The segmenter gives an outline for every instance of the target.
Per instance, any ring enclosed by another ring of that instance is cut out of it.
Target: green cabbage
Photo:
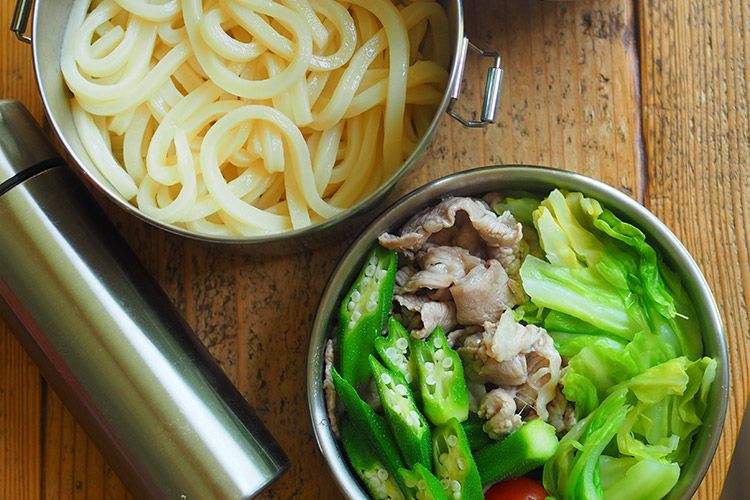
[[[631,458],[614,458],[602,455],[600,462],[601,483],[607,500],[657,500],[663,498],[674,486],[679,478],[680,468],[678,464],[657,461],[648,459],[638,460]]]
[[[498,215],[508,211],[513,215],[516,220],[524,225],[533,226],[533,213],[538,207],[541,200],[526,193],[519,193],[520,197],[509,196],[505,197],[502,202],[496,204],[493,208]]]
[[[629,304],[624,301],[620,292],[609,283],[593,268],[579,267],[575,268],[555,265],[530,255],[524,261],[520,270],[523,288],[537,306],[559,311],[589,323],[595,327],[610,333],[630,340],[635,333],[648,327],[643,318],[643,314],[637,303]]]
[[[578,422],[562,439],[556,455],[544,465],[544,488],[554,497],[565,499],[661,499],[675,486],[706,411],[708,392],[717,372],[716,360],[704,356],[700,329],[693,306],[678,276],[667,267],[641,230],[621,220],[599,203],[578,193],[564,193],[555,189],[531,214],[545,259],[527,255],[520,269],[522,284],[530,299],[517,314],[517,319],[545,326],[561,355],[569,359],[562,381],[564,397],[574,403]]]

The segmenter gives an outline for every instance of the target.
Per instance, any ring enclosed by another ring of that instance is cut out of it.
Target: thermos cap
[[[28,168],[59,158],[59,156],[50,144],[27,109],[17,101],[9,100],[0,100],[0,186]]]

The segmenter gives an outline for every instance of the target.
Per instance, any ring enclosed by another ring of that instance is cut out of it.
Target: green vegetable
[[[491,483],[519,477],[541,466],[556,453],[558,445],[555,428],[540,419],[535,419],[525,424],[501,441],[489,445],[475,452],[475,458],[483,486]]]
[[[429,468],[431,467],[431,438],[428,423],[417,407],[404,376],[397,372],[388,370],[379,363],[374,356],[369,356],[370,365],[387,421],[393,433],[397,438],[397,444],[406,463],[410,466],[420,463]]]
[[[626,345],[620,344],[611,344],[605,341],[597,340],[592,344],[581,349],[579,353],[569,359],[567,372],[562,379],[563,393],[568,400],[576,403],[576,414],[579,418],[587,415],[596,408],[606,396],[609,389],[617,384],[630,378],[637,374],[639,370]]]
[[[533,226],[533,213],[538,207],[540,203],[540,199],[528,195],[521,197],[505,197],[502,202],[496,204],[493,208],[498,215],[502,215],[505,211],[509,211],[514,217],[518,221],[525,225]]]
[[[615,337],[607,331],[596,327],[580,319],[556,310],[551,310],[544,316],[543,326],[548,331],[552,331],[590,335],[613,338],[623,340],[619,337]]]
[[[631,458],[614,458],[603,455],[600,460],[601,483],[605,499],[610,500],[632,500],[636,498],[640,500],[658,500],[667,495],[675,485],[680,475],[680,467],[675,463],[666,463],[648,459],[638,460]]]
[[[562,439],[557,453],[544,467],[544,484],[549,493],[565,499],[608,498],[623,498],[638,490],[638,498],[653,499],[661,498],[671,490],[679,477],[680,467],[690,454],[693,436],[702,423],[707,403],[708,391],[716,375],[716,361],[710,358],[691,361],[685,356],[665,361],[632,376],[606,390],[609,396],[585,418],[577,423]],[[601,485],[595,465],[598,456],[605,453],[616,456],[601,457]],[[567,374],[564,382],[566,391],[581,381],[577,379],[567,380]],[[580,374],[580,380],[589,380]]]
[[[637,303],[628,304],[622,297],[622,293],[608,282],[593,268],[557,266],[532,256],[527,256],[520,269],[523,288],[537,306],[559,311],[589,323],[595,327],[628,340],[647,326],[643,312]]]
[[[548,334],[552,337],[556,350],[564,357],[571,358],[581,352],[584,348],[592,345],[598,343],[605,345],[619,351],[625,348],[626,344],[624,340],[614,337],[591,335],[580,333],[570,333],[548,330]]]
[[[590,415],[576,424],[562,439],[556,452],[544,465],[543,478],[544,487],[550,495],[557,498],[582,500],[602,498],[603,491],[600,482],[599,460],[605,449],[615,435],[622,424],[630,407],[626,403],[626,390],[621,390],[611,395]]]
[[[462,364],[458,353],[448,346],[446,337],[439,325],[426,340],[414,343],[423,409],[430,422],[435,425],[442,425],[452,418],[456,419],[460,422],[467,419],[469,410],[469,397]]]
[[[352,466],[369,491],[373,498],[380,500],[381,499],[403,500],[405,498],[394,476],[391,475],[386,467],[368,443],[358,432],[355,425],[348,419],[343,419],[340,426],[342,443]]]
[[[471,500],[483,498],[482,485],[477,467],[475,463],[464,431],[457,419],[451,418],[443,425],[436,428],[433,433],[433,454],[435,474],[440,481],[448,498],[453,499]]]
[[[440,481],[425,467],[417,463],[411,472],[405,469],[399,469],[399,474],[403,482],[406,486],[406,497],[410,500],[447,500],[446,494]]]
[[[526,301],[515,308],[512,311],[514,315],[514,319],[518,322],[524,321],[527,324],[532,324],[542,326],[545,320],[547,311],[530,301]]]
[[[568,400],[576,403],[576,413],[580,418],[591,412],[614,386],[628,380],[642,372],[671,358],[674,351],[665,347],[657,337],[650,333],[642,332],[636,335],[631,342],[626,344],[603,337],[596,338],[587,345],[581,346],[577,353],[573,353],[576,347],[572,347],[572,342],[577,342],[579,346],[587,336],[575,338],[562,346],[561,353],[573,354],[569,360],[567,373],[562,380],[564,394]],[[560,335],[552,332],[553,339],[558,343]]]
[[[655,250],[646,241],[645,235],[637,228],[620,220],[609,210],[603,209],[602,213],[594,220],[594,226],[613,238],[622,242],[636,251],[638,258],[638,277],[646,296],[662,316],[669,318],[675,317],[676,311],[673,298],[667,290],[659,269],[659,258]]]
[[[389,251],[376,245],[366,258],[365,263],[353,285],[343,300],[340,308],[338,340],[336,344],[339,351],[337,356],[342,377],[354,386],[365,381],[370,377],[369,367],[367,362],[368,356],[374,353],[374,342],[382,332],[391,308],[397,261],[396,251]]]
[[[337,395],[346,411],[346,419],[351,422],[351,426],[357,438],[371,448],[380,461],[387,472],[392,477],[403,487],[397,474],[398,470],[404,466],[393,438],[382,417],[377,414],[369,405],[360,398],[353,386],[340,376],[336,369],[332,367],[332,376]]]
[[[685,321],[685,316],[694,317],[694,311],[678,278],[664,266],[659,255],[639,229],[622,221],[596,201],[577,193],[564,194],[554,189],[533,213],[534,221],[547,261],[531,257],[526,258],[521,268],[524,289],[538,307],[550,309],[544,325],[550,330],[595,335],[610,334],[630,341],[639,332],[651,333],[658,341],[650,343],[669,358],[685,355],[692,360],[698,359],[702,352],[701,336],[694,321]],[[578,325],[558,312],[581,321]],[[559,322],[556,328],[547,323]]]
[[[391,316],[389,320],[388,329],[388,335],[385,337],[379,337],[374,341],[375,348],[386,366],[392,371],[396,371],[403,375],[413,391],[418,391],[418,375],[415,361],[410,349],[411,336],[404,326],[401,325],[398,320]]]
[[[708,391],[716,375],[717,362],[709,357],[692,362],[685,357],[680,357],[656,366],[621,384],[617,388],[629,389],[636,404],[618,433],[617,438],[618,447],[621,453],[643,459],[667,460],[682,465],[689,456],[693,437],[702,423],[707,403]]]
[[[471,413],[469,417],[466,421],[462,422],[462,426],[469,442],[470,448],[473,452],[496,441],[484,431],[483,427],[486,422],[487,421]]]
[[[533,214],[535,224],[539,232],[540,242],[550,262],[556,265],[574,268],[594,265],[599,261],[604,250],[604,244],[590,230],[590,221],[587,216],[593,215],[597,216],[602,212],[599,204],[593,200],[584,207],[582,203],[586,198],[573,195],[567,198],[558,190],[553,190]]]

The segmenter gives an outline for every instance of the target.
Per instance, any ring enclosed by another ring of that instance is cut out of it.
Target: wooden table
[[[507,72],[498,123],[484,131],[468,130],[446,118],[422,167],[414,170],[400,186],[401,193],[453,171],[494,163],[545,164],[578,171],[609,183],[646,205],[678,235],[703,269],[719,303],[727,331],[732,368],[729,408],[720,448],[697,497],[718,499],[750,388],[750,322],[746,305],[750,302],[750,107],[750,4],[745,0],[583,0],[573,3],[526,0],[466,0],[467,33],[478,46],[500,50]],[[268,498],[334,498],[340,495],[315,445],[307,415],[304,390],[305,357],[309,327],[326,279],[353,234],[312,253],[276,258],[254,258],[207,250],[149,227],[102,202],[147,268],[152,272],[288,453],[292,467],[265,493]],[[0,499],[127,498],[127,490],[49,387],[6,327],[0,323]],[[0,97],[20,99],[40,121],[44,115],[32,75],[31,50],[7,32],[0,34]],[[468,110],[479,109],[484,62],[471,62],[461,106]],[[0,9],[0,27],[10,25],[10,1]]]

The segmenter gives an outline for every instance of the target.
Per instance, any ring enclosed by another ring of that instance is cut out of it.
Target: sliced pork
[[[478,412],[478,416],[487,420],[483,428],[486,433],[493,439],[499,439],[511,433],[521,427],[523,421],[520,414],[517,413],[516,392],[513,388],[496,388],[486,394],[481,401]]]
[[[462,213],[466,215],[469,224],[491,252],[500,247],[518,247],[522,237],[522,226],[507,212],[499,217],[484,201],[465,197],[448,197],[435,206],[424,210],[416,215],[405,224],[398,236],[387,233],[380,236],[379,241],[382,246],[391,249],[396,249],[410,259],[434,236],[440,245],[460,246],[457,240],[461,240],[471,247],[476,247],[477,240],[466,233],[468,226],[459,219],[459,226],[454,228],[457,221],[457,214]],[[453,229],[444,234],[437,234],[448,229]]]
[[[451,331],[457,324],[455,306],[449,302],[442,302],[432,301],[427,297],[414,294],[404,294],[394,296],[394,300],[401,306],[400,316],[400,320],[405,327],[411,331],[411,335],[416,338],[426,338],[434,329],[438,325],[445,331]]]
[[[562,392],[562,385],[558,385],[554,399],[547,405],[549,416],[547,422],[554,426],[558,434],[564,434],[574,426],[577,422],[573,404],[568,401],[564,396]],[[561,369],[561,377],[564,376],[565,368]]]
[[[508,391],[512,390],[516,406],[513,410],[518,413],[520,418],[541,418],[546,421],[550,415],[547,407],[557,396],[561,373],[562,360],[551,338],[544,329],[531,325],[523,325],[515,321],[512,311],[506,311],[501,317],[498,323],[486,322],[483,332],[467,336],[458,350],[464,364],[466,375],[472,381],[495,385]],[[494,429],[503,429],[507,426],[496,425]]]
[[[492,357],[483,338],[487,335],[487,331],[468,336],[461,347],[456,348],[461,357],[467,378],[475,382],[506,386],[514,386],[524,384],[527,378],[527,368],[525,355],[518,355],[506,360],[500,361]]]
[[[482,265],[483,260],[470,254],[468,250],[459,247],[441,246],[432,246],[418,253],[415,260],[420,270],[411,275],[401,288],[399,292],[413,292],[423,289],[438,290],[447,288],[463,278],[471,270]]]
[[[486,322],[497,322],[504,311],[513,307],[518,303],[515,295],[508,285],[509,277],[502,265],[497,260],[489,260],[487,268],[483,265],[474,267],[451,287],[450,291],[456,306],[458,324],[466,325],[480,325]]]

